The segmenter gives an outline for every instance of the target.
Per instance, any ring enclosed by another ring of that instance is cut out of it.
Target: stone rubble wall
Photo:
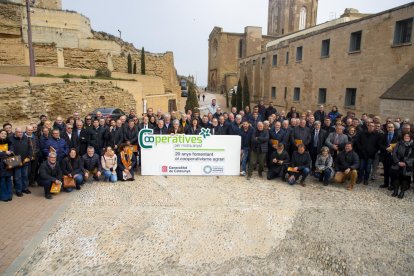
[[[0,116],[0,122],[8,122],[26,124],[31,121],[37,122],[40,115],[45,114],[53,119],[60,115],[66,118],[72,115],[74,111],[78,111],[84,116],[98,107],[118,107],[127,112],[131,108],[135,108],[136,102],[131,94],[120,88],[116,87],[110,83],[105,83],[90,81],[72,81],[69,83],[58,83],[35,85],[32,86],[28,83],[22,83],[14,85],[0,85]]]

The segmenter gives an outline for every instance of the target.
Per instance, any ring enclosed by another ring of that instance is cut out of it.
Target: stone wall
[[[65,48],[63,51],[64,61],[65,67],[95,70],[99,68],[107,68],[107,56],[103,53],[97,50],[93,49],[75,49]]]
[[[110,83],[105,83],[90,81],[79,81],[77,82],[63,83],[45,84],[29,86],[29,83],[14,85],[0,86],[0,116],[0,121],[5,122],[10,121],[14,123],[20,123],[25,124],[31,121],[37,121],[40,114],[45,114],[52,118],[59,116],[67,117],[73,114],[75,110],[80,112],[83,116],[99,107],[118,107],[127,112],[131,107],[135,108],[136,103],[132,95],[122,89],[116,87]]]
[[[58,66],[57,54],[57,50],[55,46],[53,45],[34,45],[35,57],[35,59],[36,65],[41,66]]]
[[[385,119],[385,118],[389,117],[393,118],[400,117],[403,119],[405,118],[409,118],[411,122],[414,121],[414,101],[410,100],[399,100],[381,99],[380,102],[380,112],[381,118]]]
[[[333,105],[338,106],[341,113],[352,110],[358,114],[365,112],[372,114],[380,114],[380,101],[379,97],[412,68],[414,67],[414,47],[410,44],[394,46],[393,41],[396,21],[414,17],[414,5],[408,5],[361,19],[333,26],[317,31],[282,41],[261,53],[241,60],[240,75],[247,74],[253,103],[261,99],[267,101],[271,100],[280,108],[295,106],[301,111],[310,109],[315,110],[319,103],[319,88],[325,88],[327,92],[325,104],[329,110]],[[361,51],[349,52],[351,33],[362,31]],[[345,101],[347,88],[357,88],[355,106],[346,105]],[[330,39],[330,52],[328,57],[321,57],[321,50],[322,40]],[[302,60],[297,60],[296,54],[298,47],[303,47]],[[300,99],[296,101],[293,98],[295,88],[300,88]],[[276,87],[276,98],[271,98],[271,88]],[[272,61],[273,55],[277,55],[277,66],[273,66]],[[286,54],[290,57],[286,65]],[[261,64],[261,59],[265,57],[265,63]]]

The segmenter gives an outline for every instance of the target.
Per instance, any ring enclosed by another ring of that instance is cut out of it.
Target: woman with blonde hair
[[[101,158],[101,163],[105,180],[114,183],[118,180],[117,175],[117,171],[118,161],[117,156],[112,148],[113,147],[106,147],[103,155]]]

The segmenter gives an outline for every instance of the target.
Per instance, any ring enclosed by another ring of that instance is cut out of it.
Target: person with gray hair
[[[46,199],[52,199],[52,196],[50,190],[53,183],[57,184],[62,185],[63,180],[63,176],[62,171],[58,162],[57,161],[57,154],[54,152],[50,152],[48,155],[47,160],[42,163],[39,169],[39,185],[44,187],[44,191]]]
[[[323,185],[326,186],[328,185],[330,180],[331,180],[335,173],[333,167],[333,159],[331,155],[330,156],[329,148],[325,146],[323,147],[322,147],[319,155],[317,156],[315,164],[315,172],[314,176],[321,182],[323,182]]]
[[[177,119],[175,119],[172,124],[172,127],[168,129],[168,134],[175,135],[180,134],[184,134],[184,131],[180,124],[180,121]]]
[[[322,124],[320,121],[315,121],[313,125],[313,128],[311,132],[311,142],[309,146],[309,151],[312,161],[312,171],[315,171],[315,164],[317,157],[320,152],[322,147],[325,145],[325,141],[328,135],[328,134],[325,130],[321,128]]]

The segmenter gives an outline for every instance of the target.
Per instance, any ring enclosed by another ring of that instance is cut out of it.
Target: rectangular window
[[[296,87],[294,89],[293,101],[299,102],[300,100],[300,92],[301,94],[300,88]]]
[[[402,20],[397,22],[396,23],[394,38],[394,45],[399,45],[407,43],[410,43],[412,38],[413,22],[413,18],[409,18],[409,19]]]
[[[278,66],[277,65],[278,60],[277,55],[273,55],[272,62],[272,66],[274,67]]]
[[[318,104],[324,104],[326,103],[326,99],[327,89],[325,88],[320,88],[319,91],[318,100]]]
[[[256,60],[253,60],[252,64],[255,65],[256,64]]]
[[[322,43],[321,53],[321,57],[329,57],[330,51],[330,39],[326,39],[328,40],[323,40]]]
[[[298,62],[302,61],[303,55],[303,46],[299,46],[301,47],[297,47],[296,52],[296,62]]]
[[[271,90],[271,98],[276,98],[276,87],[272,87]]]
[[[285,101],[287,98],[287,94],[288,90],[286,86],[285,88],[284,93],[284,97]]]
[[[266,58],[264,56],[261,61],[262,65],[265,64]]]
[[[290,64],[289,63],[289,52],[286,52],[286,65]]]
[[[355,32],[351,33],[350,44],[349,52],[356,52],[361,50],[361,49],[362,31],[357,31],[359,32]]]
[[[355,88],[348,88],[346,89],[345,102],[345,106],[350,107],[354,107],[356,103],[356,97],[357,89]]]

